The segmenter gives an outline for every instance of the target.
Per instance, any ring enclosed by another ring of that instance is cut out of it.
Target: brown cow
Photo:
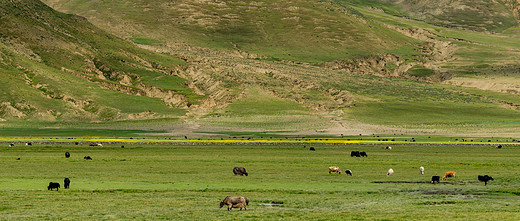
[[[453,172],[449,171],[451,172],[446,172],[445,174],[442,178],[442,180],[445,180],[446,178],[451,177],[455,178],[456,176],[455,177],[456,172]]]
[[[341,171],[339,167],[335,166],[331,166],[330,168],[329,166],[329,173],[330,175],[332,171],[333,172],[341,174]]]
[[[228,211],[229,211],[233,208],[240,208],[241,211],[243,207],[244,210],[248,210],[246,209],[246,205],[248,205],[249,200],[248,198],[240,197],[227,196],[225,199],[220,202],[220,208],[221,208],[225,205],[229,206],[228,207]]]

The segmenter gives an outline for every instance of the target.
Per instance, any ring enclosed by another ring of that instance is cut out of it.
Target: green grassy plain
[[[451,219],[455,220],[484,219],[518,220],[520,178],[516,169],[520,166],[520,153],[517,147],[507,146],[499,150],[491,146],[469,146],[433,145],[427,146],[399,145],[390,150],[384,150],[382,145],[313,145],[318,151],[312,152],[300,145],[150,145],[126,144],[124,149],[115,144],[96,148],[64,144],[60,145],[38,144],[30,147],[18,146],[13,148],[1,147],[0,162],[3,168],[0,172],[0,219],[142,219],[207,220],[247,219],[256,220],[334,220],[377,219],[390,220],[403,219],[418,220]],[[247,211],[218,209],[218,202],[228,195],[238,195],[248,197],[252,200]],[[457,177],[436,185],[427,183],[432,175],[441,175],[447,171],[457,171]],[[71,179],[71,189],[55,191],[47,191],[46,186],[51,181],[63,183],[64,176]],[[354,176],[328,174],[328,166],[338,165],[342,170],[352,169]],[[486,186],[477,182],[476,177],[487,173],[496,179]],[[235,166],[245,166],[250,176],[234,176],[231,169]],[[351,158],[349,153],[353,150],[367,151],[368,158]],[[426,167],[425,175],[419,175],[418,166]],[[394,168],[394,175],[387,177],[385,172],[390,168]],[[284,202],[281,206],[268,205],[273,201]],[[85,155],[92,156],[92,161],[82,160]],[[71,158],[64,158],[65,151],[71,152]]]

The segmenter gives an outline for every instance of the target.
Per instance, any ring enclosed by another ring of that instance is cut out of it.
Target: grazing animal
[[[18,158],[15,160],[20,160],[22,158]]]
[[[485,175],[484,176],[478,175],[478,181],[485,182],[485,185],[487,185],[487,182],[491,180],[495,181],[494,180],[491,176]]]
[[[70,179],[69,178],[65,178],[64,181],[64,188],[67,189],[69,188],[70,183]]]
[[[361,157],[360,152],[358,151],[351,151],[351,157],[355,157],[353,156],[357,157]]]
[[[424,175],[424,167],[421,166],[419,169],[421,175]]]
[[[29,142],[24,145],[28,146],[32,146],[32,144],[33,143]]]
[[[243,167],[234,167],[233,169],[233,173],[236,175],[244,176],[242,175],[248,176],[248,174],[245,168]]]
[[[314,147],[310,147],[309,151],[310,150],[311,151],[315,151],[315,148]]]
[[[87,160],[91,160],[93,159],[89,156],[85,156],[84,159]]]
[[[440,176],[432,176],[432,183],[435,184],[435,182],[439,183],[440,181]]]
[[[502,145],[498,145],[497,148],[498,149],[502,148]]]
[[[442,180],[445,180],[446,178],[451,177],[455,178],[456,176],[455,177],[456,172],[453,172],[449,171],[451,172],[446,172],[445,174],[442,178]]]
[[[225,205],[229,206],[228,207],[228,211],[229,211],[233,208],[240,208],[240,210],[245,209],[243,210],[247,210],[246,205],[248,205],[248,203],[249,199],[244,197],[239,197],[227,196],[224,200],[220,201],[220,207],[218,208],[222,208]]]
[[[341,174],[341,171],[339,167],[335,166],[331,166],[330,168],[329,166],[329,174],[331,174],[331,172],[334,172],[338,174],[338,173]]]
[[[389,176],[393,174],[394,172],[394,170],[390,168],[387,173],[387,176]]]
[[[352,171],[348,169],[346,171],[345,169],[345,174],[348,175],[352,176]]]
[[[70,153],[68,152],[66,152],[65,155],[66,158],[69,158],[70,157]]]
[[[102,147],[104,145],[100,143],[99,143],[96,145]]]
[[[54,188],[58,191],[60,187],[60,184],[58,183],[50,182],[48,186],[48,190],[50,190],[54,189]]]
[[[368,157],[366,153],[367,152],[360,152],[360,156],[363,157]]]
[[[14,143],[12,143],[8,145],[10,146],[8,147],[14,147],[15,146]]]
[[[391,150],[392,150],[392,147],[390,146],[388,146],[384,149]]]

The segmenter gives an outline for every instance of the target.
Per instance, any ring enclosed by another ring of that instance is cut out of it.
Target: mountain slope
[[[503,1],[487,0],[482,1],[468,0],[453,1],[449,0],[413,0],[403,1],[375,0],[336,0],[346,4],[361,6],[366,6],[385,11],[386,13],[413,18],[439,26],[453,27],[478,31],[487,31],[500,32],[518,25],[517,16],[517,0],[507,0]]]
[[[185,112],[181,108],[191,101],[192,91],[184,85],[184,79],[169,74],[169,69],[174,69],[183,62],[172,57],[151,52],[137,48],[93,26],[83,18],[57,12],[37,0],[8,0],[0,3],[0,71],[3,81],[0,99],[0,120],[75,121],[121,120],[148,117],[153,115],[173,117],[181,115]],[[166,86],[162,85],[165,81],[172,82]]]
[[[36,1],[8,1],[2,14],[22,30],[16,30],[8,24],[1,24],[8,29],[1,31],[5,75],[13,82],[4,97],[11,99],[3,109],[6,124],[15,119],[48,119],[32,113],[50,111],[49,120],[67,122],[73,119],[79,122],[106,121],[103,127],[113,128],[116,120],[141,119],[138,123],[116,125],[122,127],[162,129],[176,136],[194,132],[238,131],[331,134],[401,133],[474,134],[485,132],[515,133],[518,128],[518,97],[507,93],[465,88],[441,83],[464,73],[481,74],[486,68],[471,69],[491,55],[501,55],[487,65],[493,67],[516,60],[518,44],[512,34],[493,35],[486,32],[476,32],[437,26],[382,12],[374,8],[345,4],[339,1],[188,1],[99,1],[47,0],[54,7],[85,16],[106,31],[94,27],[80,17],[58,13]],[[40,97],[29,102],[46,107],[20,106],[23,100],[14,87],[22,88]],[[34,2],[32,7],[16,12],[16,8],[23,6],[28,2]],[[172,120],[181,117],[181,124],[171,124]],[[172,58],[181,57],[186,63]],[[17,110],[26,116],[17,116]]]
[[[129,2],[124,0],[104,1],[69,1],[47,0],[48,4],[60,11],[71,12],[84,16],[100,27],[119,36],[130,39],[140,43],[145,42],[151,43],[158,42],[185,44],[216,49],[239,50],[266,56],[273,59],[292,60],[311,62],[320,62],[393,52],[412,53],[411,49],[417,42],[400,34],[393,30],[364,18],[363,15],[349,7],[341,7],[326,1],[314,1],[302,0],[280,1],[271,0],[267,1],[204,1],[192,0],[170,1],[165,0],[149,1],[142,0]]]

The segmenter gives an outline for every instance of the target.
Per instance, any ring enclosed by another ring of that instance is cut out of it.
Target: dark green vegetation
[[[317,151],[310,151],[302,146],[281,145],[249,146],[221,145],[192,146],[126,145],[124,149],[117,145],[91,148],[71,145],[38,145],[29,147],[0,148],[0,162],[3,168],[0,172],[0,219],[150,219],[205,220],[242,219],[264,220],[269,219],[309,220],[394,219],[438,220],[443,219],[463,220],[472,219],[485,219],[518,220],[519,195],[520,179],[516,170],[520,165],[520,153],[516,147],[506,146],[499,150],[492,146],[393,146],[393,150],[384,150],[383,146],[313,145]],[[247,211],[228,211],[218,208],[219,201],[229,194],[249,197],[251,201]],[[71,190],[47,191],[46,186],[52,181],[62,183],[65,176],[71,179]],[[432,175],[442,175],[448,171],[455,171],[458,176],[435,185],[428,183]],[[328,166],[339,166],[342,170],[351,169],[354,176],[328,174]],[[231,169],[236,166],[244,166],[250,174],[246,177],[234,176]],[[495,177],[487,186],[477,181],[477,176],[486,174]],[[352,150],[367,151],[368,158],[349,157]],[[396,172],[388,178],[386,172],[390,167]],[[419,175],[419,166],[425,166],[425,175]],[[270,206],[272,201],[283,202],[282,206]],[[92,156],[92,161],[82,160],[85,155]],[[71,158],[64,158],[65,151],[71,152]]]

